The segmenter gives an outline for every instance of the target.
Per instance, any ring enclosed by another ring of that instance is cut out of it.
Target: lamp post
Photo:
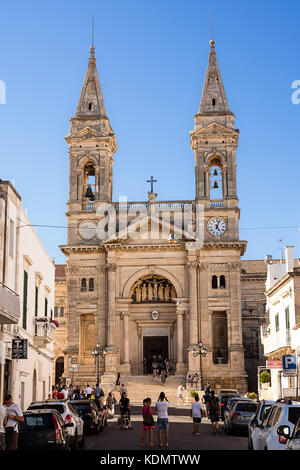
[[[105,347],[104,347],[99,343],[97,342],[94,349],[91,352],[96,361],[97,373],[97,383],[99,383],[99,378],[100,380],[99,373],[99,362],[100,356],[104,358],[106,354],[106,352]]]
[[[207,349],[203,347],[202,341],[199,341],[197,348],[192,348],[192,353],[194,357],[198,357],[196,356],[200,355],[200,390],[202,390],[202,356],[205,357],[207,353]]]

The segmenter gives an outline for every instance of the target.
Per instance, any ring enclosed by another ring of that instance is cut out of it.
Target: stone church
[[[65,358],[65,377],[69,376],[73,365],[73,380],[77,384],[95,383],[97,362],[91,353],[97,343],[105,350],[98,363],[102,384],[113,384],[118,371],[122,376],[143,375],[145,368],[150,372],[153,356],[161,355],[174,360],[178,377],[199,373],[202,385],[208,381],[215,387],[237,388],[241,392],[248,391],[248,373],[255,377],[260,356],[258,334],[260,325],[263,321],[264,285],[266,270],[263,262],[241,261],[246,249],[246,242],[239,237],[239,203],[236,188],[236,155],[239,133],[235,126],[235,117],[229,108],[217,60],[214,41],[210,41],[209,59],[199,109],[194,118],[194,128],[190,134],[191,149],[194,153],[195,187],[195,199],[191,201],[159,201],[153,187],[153,177],[147,200],[138,202],[112,201],[114,155],[117,150],[117,140],[107,116],[97,71],[94,47],[91,46],[87,70],[75,114],[70,121],[70,131],[66,139],[69,149],[69,199],[67,205],[68,237],[67,244],[60,247],[66,257],[65,276],[65,309],[67,313],[66,332],[63,354]]]

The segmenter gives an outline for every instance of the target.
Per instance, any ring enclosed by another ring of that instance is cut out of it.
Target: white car
[[[300,416],[300,402],[293,402],[289,399],[281,399],[276,401],[270,410],[263,419],[262,424],[258,428],[256,433],[252,435],[252,442],[253,450],[285,450],[288,439],[285,429],[288,427],[292,434]]]
[[[256,435],[264,419],[272,407],[275,403],[274,401],[270,401],[262,400],[259,404],[257,410],[255,414],[248,424],[248,448],[249,450],[253,450],[253,440],[256,440]]]
[[[48,400],[44,402],[32,402],[28,408],[28,410],[39,409],[54,409],[58,411],[61,415],[65,423],[71,425],[71,426],[67,428],[68,432],[70,435],[71,446],[75,451],[79,447],[83,448],[85,444],[84,422],[82,418],[79,416],[78,412],[69,400]]]

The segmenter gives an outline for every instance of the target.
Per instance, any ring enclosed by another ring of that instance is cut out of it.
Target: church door
[[[161,355],[164,359],[168,358],[168,336],[151,336],[143,338],[143,350],[144,358],[146,358],[147,364],[147,369],[148,373],[152,373],[152,367],[153,356],[159,357],[157,356]]]

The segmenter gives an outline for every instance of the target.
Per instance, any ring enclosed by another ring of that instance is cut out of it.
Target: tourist
[[[58,388],[55,386],[54,385],[52,392],[52,397],[55,401],[57,399],[58,393]]]
[[[161,374],[161,383],[164,385],[166,381],[167,375],[167,373],[165,369],[162,369]]]
[[[6,445],[5,444],[5,427],[7,423],[7,415],[5,406],[0,405],[0,450],[5,450]]]
[[[194,398],[196,400],[192,403],[191,412],[191,416],[193,419],[193,434],[195,435],[199,435],[199,425],[201,422],[201,404],[199,401],[199,396],[197,393]]]
[[[152,365],[153,377],[154,379],[157,374],[158,372],[158,363],[156,359],[153,359]]]
[[[56,399],[59,400],[64,400],[65,398],[65,394],[64,396],[63,390],[61,387],[58,391]]]
[[[164,362],[164,367],[166,371],[167,376],[169,376],[170,370],[170,362],[168,358],[166,358]]]
[[[131,427],[130,426],[130,401],[128,397],[126,392],[123,392],[119,403],[122,421],[123,423],[123,416],[128,413],[128,424],[127,428]]]
[[[120,391],[120,395],[121,397],[123,393],[127,393],[127,389],[124,384],[123,382],[122,385],[120,388],[119,393]]]
[[[179,387],[178,385],[177,394],[177,403],[179,406],[180,402],[183,404],[184,404],[184,400],[183,393],[184,388],[182,383],[180,383]]]
[[[69,392],[66,387],[66,385],[64,385],[61,390],[61,394],[62,393],[64,398],[62,399],[68,399],[69,397]]]
[[[198,387],[199,381],[199,377],[197,373],[195,373],[193,378],[193,382],[195,385],[196,390]]]
[[[187,384],[193,388],[193,379],[190,374],[189,374],[187,378]]]
[[[158,418],[157,422],[158,428],[159,448],[163,446],[163,432],[164,430],[165,442],[165,446],[168,447],[169,430],[168,411],[169,403],[164,393],[165,392],[161,392],[159,396],[158,400],[156,403],[156,409]]]
[[[160,375],[162,370],[164,369],[164,361],[161,355],[159,355],[158,362],[158,367],[159,371],[158,374]]]
[[[6,450],[18,450],[18,422],[24,422],[24,418],[20,406],[13,402],[11,394],[10,394],[5,397],[5,403],[7,418],[7,422],[5,428],[6,446]]]
[[[108,419],[109,418],[113,418],[114,416],[115,411],[114,408],[115,400],[114,396],[110,390],[106,399],[106,405],[109,411]]]
[[[141,437],[141,446],[144,446],[145,439],[147,432],[148,430],[149,432],[149,437],[150,447],[154,448],[153,440],[154,420],[153,416],[156,412],[152,410],[151,405],[151,398],[146,398],[143,402],[142,412],[143,418],[143,431]]]
[[[202,403],[204,404],[206,412],[206,416],[209,417],[209,408],[210,392],[209,394],[207,390],[206,390],[203,396],[202,397]]]
[[[84,391],[85,391],[86,395],[86,398],[89,399],[91,398],[92,391],[93,391],[91,387],[90,387],[88,383],[87,386]]]
[[[103,397],[104,395],[104,393],[102,389],[99,385],[99,383],[96,383],[96,387],[94,392],[95,400],[97,403],[98,405],[100,397]]]
[[[148,358],[144,357],[142,362],[143,366],[143,374],[147,374],[148,372],[147,363],[147,359]]]
[[[120,387],[120,374],[118,371],[117,375],[116,382],[115,386],[116,384],[116,387]]]
[[[212,433],[215,434],[218,432],[218,426],[219,420],[221,417],[221,406],[218,397],[215,396],[215,394],[214,390],[211,390],[210,394],[209,405],[209,414],[212,425]]]

